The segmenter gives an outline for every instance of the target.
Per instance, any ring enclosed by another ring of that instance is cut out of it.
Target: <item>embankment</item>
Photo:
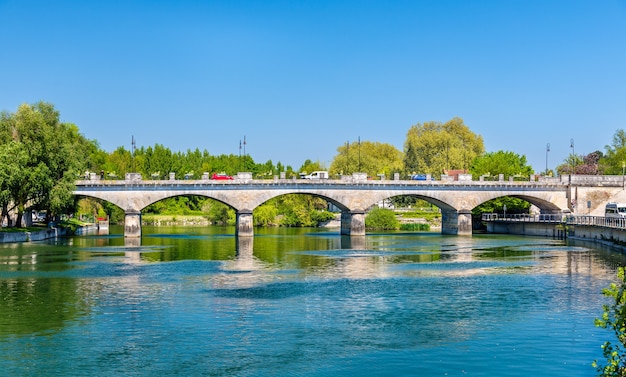
[[[26,242],[39,241],[51,238],[54,238],[67,235],[68,230],[64,228],[48,228],[40,231],[16,232],[0,232],[0,243],[7,243]]]

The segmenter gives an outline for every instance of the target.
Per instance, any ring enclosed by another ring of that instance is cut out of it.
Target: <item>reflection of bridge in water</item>
[[[323,198],[341,211],[341,235],[365,235],[365,213],[378,203],[393,197],[409,195],[426,201],[438,207],[442,215],[442,234],[472,235],[472,209],[490,200],[506,196],[519,198],[530,202],[544,215],[560,215],[566,211],[577,211],[576,202],[583,203],[589,198],[602,198],[593,200],[595,207],[602,206],[622,189],[622,181],[618,181],[612,176],[594,176],[595,180],[572,177],[568,180],[522,181],[422,181],[344,179],[340,180],[290,180],[284,179],[266,180],[236,179],[231,181],[191,180],[150,181],[136,180],[112,181],[89,180],[76,182],[75,195],[95,198],[107,201],[120,207],[125,212],[124,237],[141,237],[141,211],[148,206],[163,199],[179,196],[196,195],[213,199],[232,207],[236,212],[236,232],[239,237],[253,236],[253,210],[270,199],[287,194],[305,194]]]

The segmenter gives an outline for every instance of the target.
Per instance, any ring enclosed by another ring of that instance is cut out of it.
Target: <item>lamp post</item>
[[[626,166],[626,162],[622,161],[622,168],[623,184],[623,189],[625,189],[626,188],[625,173]]]
[[[361,172],[361,149],[360,135],[358,138],[358,172]]]
[[[132,148],[131,161],[131,166],[132,172],[135,172],[134,159],[135,151],[136,147],[136,143],[134,137],[134,135],[131,135],[131,144]]]
[[[346,174],[349,174],[349,145],[350,147],[349,141],[346,141]]]
[[[548,173],[548,154],[550,151],[550,143],[547,143],[546,148],[546,167],[545,174],[547,177]]]
[[[573,137],[570,141],[570,146],[572,149],[572,153],[571,170],[570,174],[574,174],[575,164],[575,156],[574,145],[574,141]]]
[[[503,206],[503,213],[505,220],[506,218],[506,213],[507,207],[505,203]]]

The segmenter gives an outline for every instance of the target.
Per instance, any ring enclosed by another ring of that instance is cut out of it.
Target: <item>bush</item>
[[[321,223],[331,220],[335,218],[335,215],[331,212],[324,210],[318,211],[320,210],[313,210],[311,214],[311,219],[319,225]]]
[[[400,229],[400,223],[396,218],[395,214],[392,210],[383,208],[374,208],[366,215],[365,220],[365,225],[366,229],[393,230]]]
[[[595,319],[595,326],[603,328],[611,329],[621,344],[614,345],[607,341],[602,346],[603,354],[607,361],[607,365],[599,365],[595,359],[592,364],[596,369],[600,376],[615,376],[617,377],[626,376],[626,356],[625,352],[626,346],[626,276],[624,267],[619,267],[618,273],[619,284],[612,283],[608,288],[602,290],[603,295],[613,300],[612,305],[603,305],[603,317]]]

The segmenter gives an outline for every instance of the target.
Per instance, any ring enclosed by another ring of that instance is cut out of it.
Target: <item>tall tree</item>
[[[615,168],[610,168],[613,163],[603,158],[603,154],[599,151],[595,151],[585,156],[581,155],[570,154],[565,160],[564,162],[556,167],[557,172],[562,175],[571,174],[593,175],[604,174],[608,167],[609,174],[621,174],[622,164],[621,162],[615,164]]]
[[[15,114],[3,113],[0,119],[0,134],[7,137],[0,139],[1,144],[16,143],[15,150],[24,149],[27,157],[20,169],[13,178],[9,189],[12,203],[17,210],[16,226],[20,227],[24,211],[31,208],[47,209],[54,213],[60,213],[74,206],[75,202],[72,194],[75,180],[88,163],[90,152],[94,150],[94,144],[86,139],[78,132],[78,128],[73,124],[60,122],[59,113],[51,103],[39,102],[32,105],[24,104],[20,106]]]
[[[337,147],[337,154],[331,163],[330,170],[331,175],[343,174],[347,175],[356,172],[363,172],[370,176],[374,177],[379,174],[384,174],[387,178],[391,177],[394,173],[402,171],[403,165],[402,158],[404,154],[391,144],[366,141],[358,141]]]
[[[2,219],[7,218],[7,224],[11,225],[9,216],[9,206],[12,202],[12,189],[22,180],[25,173],[25,168],[28,158],[27,152],[23,145],[12,140],[4,144],[0,144],[0,205],[1,209],[0,224],[2,224]]]
[[[464,123],[461,118],[454,118],[446,123],[434,122],[428,122],[412,126],[407,133],[404,149],[404,166],[406,174],[421,173],[430,173],[437,177],[446,170],[457,169],[468,169],[474,158],[484,153],[484,146],[482,137],[473,133]]]
[[[317,171],[326,170],[322,163],[321,164],[318,160],[314,162],[308,159],[301,165],[301,166],[299,170],[300,173],[310,173],[314,171]]]
[[[620,129],[615,132],[611,146],[606,144],[605,149],[606,153],[600,159],[599,163],[604,169],[603,174],[622,174],[624,168],[623,167],[626,163],[626,132]]]
[[[500,151],[487,153],[474,159],[470,168],[470,172],[472,173],[474,179],[478,179],[482,175],[492,175],[496,176],[503,173],[505,178],[513,176],[519,176],[527,178],[533,173],[533,168],[527,164],[526,156],[522,155],[521,156],[511,151],[504,151]]]

